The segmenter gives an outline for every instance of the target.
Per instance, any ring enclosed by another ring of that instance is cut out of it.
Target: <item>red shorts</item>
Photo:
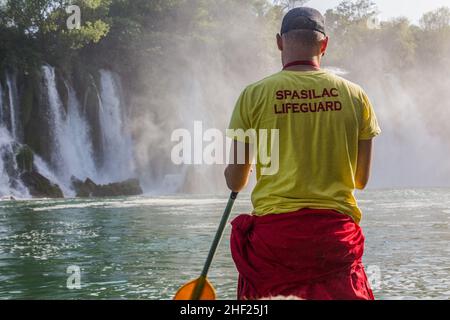
[[[260,217],[249,215],[240,215],[232,221],[231,252],[239,274],[238,293],[238,299],[257,299],[281,296],[294,296],[301,299],[314,300],[326,300],[337,299],[352,300],[357,299],[374,300],[362,262],[364,247],[364,236],[360,227],[348,216],[332,210],[314,209],[303,209],[292,213],[267,215]]]

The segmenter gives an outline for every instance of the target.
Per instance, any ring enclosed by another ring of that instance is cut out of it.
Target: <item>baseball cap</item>
[[[326,35],[325,30],[325,19],[323,15],[317,10],[309,7],[299,7],[290,10],[284,17],[282,22],[281,33],[282,34],[286,33],[292,30],[314,30]]]

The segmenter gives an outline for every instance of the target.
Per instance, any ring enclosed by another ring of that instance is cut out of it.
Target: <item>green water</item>
[[[143,197],[82,200],[78,199],[21,201],[0,201],[0,299],[170,299],[179,286],[199,274],[227,199],[225,196],[181,196]],[[364,214],[362,226],[366,235],[366,253],[364,259],[367,268],[374,270],[371,277],[376,280],[375,294],[378,299],[450,299],[450,237],[449,228],[450,206],[450,189],[423,189],[419,190],[391,190],[367,191],[358,195]],[[237,275],[228,248],[229,227],[212,266],[210,277],[217,289],[219,298],[234,299]],[[67,283],[71,265],[80,268],[80,288],[70,289],[72,282]],[[247,212],[251,209],[248,196],[241,195],[236,202],[234,213]]]

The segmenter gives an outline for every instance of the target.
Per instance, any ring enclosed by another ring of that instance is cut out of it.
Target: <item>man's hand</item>
[[[227,185],[230,190],[234,192],[239,192],[247,185],[252,166],[252,160],[253,158],[251,154],[252,149],[249,144],[235,141],[233,143],[233,151],[231,160],[230,158],[230,163],[225,170],[225,177]],[[239,160],[238,152],[242,152],[245,151],[245,157],[239,163],[238,158]]]
[[[356,188],[361,190],[365,188],[369,180],[371,167],[372,147],[372,139],[368,140],[360,140],[358,144],[358,151],[357,168],[355,178],[355,184]]]

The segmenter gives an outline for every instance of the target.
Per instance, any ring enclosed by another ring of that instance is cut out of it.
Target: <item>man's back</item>
[[[252,194],[252,199],[255,215],[277,214],[295,211],[302,208],[333,209],[351,216],[358,223],[362,215],[353,195],[358,152],[358,141],[372,138],[380,132],[374,112],[366,95],[360,87],[348,81],[323,70],[317,71],[282,71],[247,87],[241,95],[234,111],[230,125],[230,129],[279,129],[279,170],[275,175],[261,175],[262,164],[257,161],[257,183]]]
[[[373,137],[380,132],[374,112],[368,98],[359,86],[320,69],[320,64],[328,45],[323,14],[313,8],[299,7],[291,10],[284,16],[280,33],[276,35],[277,46],[281,53],[282,71],[247,87],[240,96],[231,118],[229,135],[233,137],[234,161],[225,168],[226,184],[232,191],[239,192],[247,185],[251,167],[250,157],[245,157],[243,162],[235,163],[236,158],[242,161],[242,146],[248,149],[251,143],[257,143],[257,183],[252,193],[253,215],[241,214],[233,220],[230,242],[231,253],[239,274],[238,299],[258,299],[267,297],[292,295],[301,299],[374,299],[362,262],[364,247],[364,236],[359,225],[361,214],[353,194],[355,188],[363,189],[369,178]],[[248,138],[237,133],[237,128],[250,132],[250,142],[242,145],[236,141],[247,142]],[[255,129],[257,141],[251,139]]]

